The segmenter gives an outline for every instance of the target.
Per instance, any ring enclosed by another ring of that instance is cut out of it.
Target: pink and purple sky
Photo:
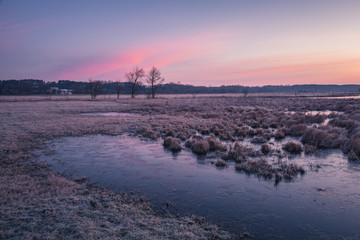
[[[16,79],[33,78],[54,81],[64,79],[78,81],[93,79],[124,81],[124,74],[134,66],[141,66],[147,71],[154,65],[161,70],[167,82],[179,82],[186,84],[210,86],[235,85],[260,86],[264,85],[321,84],[360,84],[360,0],[235,0],[231,1],[171,0],[148,1],[92,0],[0,0],[0,79]]]

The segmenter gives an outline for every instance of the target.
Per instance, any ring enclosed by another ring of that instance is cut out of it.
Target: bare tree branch
[[[122,82],[118,81],[116,82],[114,82],[114,87],[117,94],[117,99],[119,99],[120,93],[121,93],[123,89]]]
[[[142,78],[145,76],[145,70],[144,72],[143,68],[138,68],[140,67],[136,66],[129,72],[125,74],[125,77],[127,80],[131,85],[131,97],[133,98],[135,97],[136,89],[141,83]]]
[[[89,79],[89,82],[86,87],[87,90],[91,96],[91,99],[94,100],[95,100],[96,96],[100,93],[101,93],[102,89],[102,83],[101,81]]]
[[[165,80],[161,75],[161,71],[154,66],[153,66],[146,77],[146,81],[151,87],[151,92],[152,98],[155,98],[155,95],[157,87],[161,85],[164,81]]]

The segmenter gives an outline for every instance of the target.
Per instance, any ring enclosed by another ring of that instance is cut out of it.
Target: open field
[[[339,149],[348,156],[349,161],[356,162],[360,160],[360,99],[335,99],[264,96],[258,97],[227,96],[207,97],[199,96],[193,97],[147,99],[143,98],[132,99],[126,98],[117,99],[100,96],[97,101],[89,101],[87,96],[51,97],[1,97],[0,120],[0,143],[1,159],[0,178],[1,226],[0,238],[92,238],[165,239],[169,238],[188,239],[230,239],[231,235],[198,217],[178,217],[170,215],[159,215],[143,197],[125,193],[118,193],[84,182],[82,177],[70,179],[51,171],[46,165],[31,160],[37,153],[33,150],[40,149],[46,152],[46,141],[62,137],[96,134],[115,135],[126,134],[151,140],[162,140],[164,147],[173,152],[190,151],[199,157],[208,159],[216,167],[223,167],[232,162],[236,171],[272,181],[276,184],[292,180],[305,173],[315,166],[307,166],[299,165],[288,160],[299,154],[316,154],[324,149]]]
[[[117,238],[132,239],[166,239],[170,238],[179,239],[230,239],[230,235],[198,217],[181,217],[161,215],[154,211],[142,197],[124,193],[115,193],[109,190],[81,183],[83,178],[69,179],[52,172],[43,164],[30,161],[34,154],[32,150],[44,148],[44,141],[64,136],[80,136],[86,134],[120,134],[127,132],[134,131],[134,124],[144,124],[145,119],[133,122],[126,119],[81,116],[80,112],[128,110],[130,105],[124,102],[94,102],[86,101],[78,102],[65,101],[15,102],[1,103],[0,114],[1,123],[0,138],[1,163],[0,172],[0,239],[72,239],[76,238],[85,239],[113,239]],[[139,101],[135,100],[134,105]]]
[[[249,93],[249,96],[254,97],[300,97],[339,98],[341,99],[346,98],[355,99],[360,97],[357,93],[340,92],[328,93],[324,92],[294,93],[289,93],[281,92],[283,93],[274,92],[272,93]],[[75,94],[77,95],[43,95],[21,96],[16,96],[8,95],[10,96],[0,95],[0,102],[28,101],[45,101],[49,100],[54,101],[62,101],[66,100],[71,101],[84,101],[90,99],[89,95]],[[177,98],[215,97],[244,97],[243,93],[224,93],[222,94],[160,94],[156,95],[158,99],[165,98],[170,98],[168,99]],[[118,99],[116,94],[99,95],[97,100],[108,100],[112,101]],[[122,94],[118,97],[122,99],[128,99],[130,94]],[[137,98],[144,99],[148,98],[148,95],[144,95],[140,94],[142,95],[137,95]]]

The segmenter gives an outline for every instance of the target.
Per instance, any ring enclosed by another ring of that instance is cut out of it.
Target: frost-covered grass
[[[235,162],[235,169],[279,182],[283,179],[290,180],[306,171],[304,167],[287,160],[293,154],[282,150],[281,146],[286,144],[287,139],[295,140],[307,154],[326,148],[341,148],[344,153],[349,154],[349,159],[355,161],[360,159],[359,137],[360,99],[326,99],[283,97],[203,97],[199,95],[194,98],[183,97],[150,99],[108,98],[100,96],[96,101],[89,101],[87,96],[51,99],[42,97],[0,98],[0,203],[0,238],[112,238],[145,239],[186,239],[231,238],[229,234],[197,217],[176,217],[168,215],[159,215],[141,197],[122,193],[117,193],[84,183],[78,179],[68,179],[49,170],[45,165],[30,161],[34,149],[46,147],[45,141],[64,136],[80,136],[88,134],[127,134],[152,140],[161,140],[167,148],[173,151],[191,151],[206,158],[212,158],[215,166],[220,167],[228,166],[228,162]],[[321,110],[335,111],[326,117],[318,115],[310,118],[305,112]],[[123,115],[108,116],[99,114],[87,115],[81,113],[105,113],[107,112],[128,113]],[[280,147],[273,146],[272,138]],[[325,118],[330,120],[324,125]]]
[[[116,193],[110,190],[95,186],[89,183],[83,183],[83,178],[69,179],[59,174],[53,172],[44,164],[34,162],[30,159],[36,154],[32,150],[45,147],[44,141],[63,136],[80,136],[86,134],[121,134],[125,132],[134,133],[137,126],[145,125],[148,120],[147,116],[135,118],[129,117],[95,117],[82,116],[77,113],[86,112],[128,111],[132,108],[125,102],[49,101],[27,102],[1,102],[0,115],[0,223],[0,239],[125,239],[230,239],[231,235],[221,230],[216,226],[196,216],[184,216],[180,217],[158,213],[152,209],[148,202],[140,196],[124,193]],[[138,109],[138,103],[134,101],[135,106],[134,110]]]

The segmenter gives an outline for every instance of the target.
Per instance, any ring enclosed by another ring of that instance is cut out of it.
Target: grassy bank
[[[44,101],[30,102],[22,101],[0,103],[0,156],[0,239],[124,239],[230,239],[231,236],[214,225],[208,223],[202,218],[193,216],[179,217],[168,215],[161,215],[152,209],[148,202],[140,196],[124,193],[118,193],[83,182],[83,178],[68,179],[61,175],[50,171],[48,167],[43,164],[30,161],[35,154],[34,149],[45,149],[45,141],[64,136],[81,136],[87,134],[121,134],[125,132],[132,132],[136,126],[147,120],[145,116],[139,116],[135,119],[131,118],[91,117],[77,114],[81,112],[99,112],[128,110],[129,104],[124,102],[55,101]]]
[[[255,97],[206,97],[184,98],[134,99],[123,98],[119,100],[100,97],[95,101],[89,101],[84,97],[83,99],[15,98],[0,99],[0,207],[0,238],[38,238],[57,239],[62,238],[101,239],[105,238],[148,239],[231,239],[231,235],[199,217],[180,217],[168,215],[161,215],[152,209],[148,202],[140,196],[124,193],[117,193],[88,183],[81,177],[70,179],[51,171],[43,164],[31,161],[39,148],[46,155],[46,141],[61,137],[94,134],[106,134],[113,135],[126,134],[147,139],[164,141],[164,146],[174,152],[187,150],[207,158],[212,158],[215,166],[220,167],[225,166],[229,160],[235,162],[235,170],[255,175],[278,182],[283,180],[290,181],[299,174],[303,174],[308,170],[285,160],[296,154],[313,154],[327,148],[338,148],[348,155],[349,161],[358,161],[360,157],[360,99],[327,99],[284,97],[259,98]],[[280,142],[287,138],[293,139],[290,144]],[[275,139],[278,145],[271,145],[268,139]],[[308,111],[326,111],[326,115],[320,112],[311,113]],[[246,144],[245,139],[250,139],[251,144]],[[104,115],[101,113],[119,113]]]

